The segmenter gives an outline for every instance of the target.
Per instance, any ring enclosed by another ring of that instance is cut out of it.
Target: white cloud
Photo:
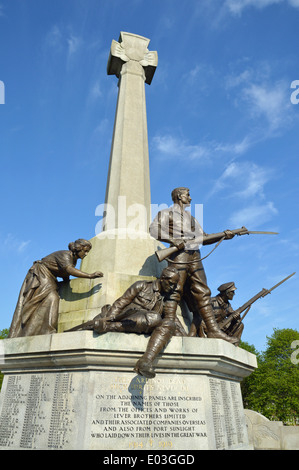
[[[9,234],[8,233],[3,241],[3,249],[5,249],[5,251],[13,251],[19,253],[23,253],[26,249],[29,244],[30,244],[30,240],[25,241],[19,239],[15,236],[10,233]]]
[[[62,44],[62,33],[58,25],[54,25],[47,34],[45,39],[46,45],[47,46],[51,48],[60,48]]]
[[[167,135],[154,136],[153,141],[154,145],[157,150],[166,157],[177,157],[186,159],[199,160],[206,159],[209,155],[209,149],[201,144],[193,145],[189,144],[185,141],[177,138],[171,135],[167,134]]]
[[[66,55],[67,62],[69,63],[81,48],[83,41],[81,37],[72,33],[68,28],[64,28],[56,24],[51,28],[46,35],[45,39],[45,43],[47,50],[49,49],[55,53],[61,53]]]
[[[210,197],[218,193],[222,193],[229,198],[233,198],[235,203],[247,204],[246,206],[235,211],[230,218],[230,223],[234,226],[243,226],[256,227],[263,224],[279,213],[271,201],[266,201],[265,190],[265,186],[273,177],[273,170],[265,168],[251,162],[231,162],[216,182],[208,195]]]
[[[243,199],[256,197],[260,199],[265,199],[264,191],[264,187],[269,180],[273,177],[273,170],[261,167],[254,163],[250,162],[232,162],[227,167],[215,183],[209,194],[209,197],[221,191],[225,191],[229,197],[239,198]]]
[[[67,39],[68,51],[68,56],[69,58],[73,56],[79,49],[82,43],[81,37],[70,34],[70,35]]]
[[[216,74],[214,68],[210,64],[204,63],[197,63],[187,72],[182,75],[183,86],[188,89],[195,86],[194,92],[196,88],[196,90],[201,92],[201,93],[205,91],[210,89],[212,81],[216,79]]]
[[[264,204],[253,204],[239,210],[232,214],[230,218],[230,223],[234,226],[242,226],[244,225],[248,228],[253,229],[262,225],[270,220],[273,216],[278,214],[277,210],[274,206],[273,202],[270,201]]]
[[[227,144],[219,143],[214,145],[214,151],[217,151],[230,154],[233,155],[240,155],[244,153],[249,149],[252,144],[252,140],[250,136],[246,136],[240,141],[238,141],[234,143],[225,143]]]
[[[238,16],[242,14],[243,10],[249,7],[253,7],[261,9],[265,8],[269,6],[285,2],[291,6],[299,9],[299,0],[225,0],[225,5],[232,14]]]
[[[252,71],[248,69],[247,69],[236,75],[230,75],[226,77],[225,81],[225,85],[228,89],[237,87],[238,86],[242,85],[252,79]]]
[[[91,86],[89,90],[87,101],[88,101],[88,104],[92,104],[100,98],[101,98],[103,94],[99,80],[96,80]]]
[[[94,134],[105,134],[109,128],[110,121],[106,118],[103,118],[100,122],[95,128],[94,130]]]
[[[269,126],[268,131],[274,131],[281,127],[286,125],[288,121],[288,113],[291,107],[286,91],[287,89],[283,82],[280,81],[273,84],[260,84],[250,83],[243,91],[243,100],[247,103],[252,117],[255,118],[260,117],[265,118],[268,125]]]
[[[245,137],[242,141],[233,143],[210,142],[202,144],[201,143],[195,144],[190,144],[182,139],[168,134],[164,135],[158,135],[153,138],[153,144],[156,150],[166,158],[172,158],[174,157],[196,161],[207,162],[212,157],[214,158],[217,153],[220,154],[226,153],[232,155],[239,155],[245,152],[248,148],[250,144],[249,138]]]
[[[247,66],[245,70],[229,74],[225,79],[225,87],[234,104],[243,111],[243,115],[249,117],[254,123],[255,127],[252,131],[252,141],[257,142],[276,135],[278,130],[283,130],[292,123],[295,117],[290,100],[290,81],[274,78],[274,67],[267,61],[263,61],[252,66]]]

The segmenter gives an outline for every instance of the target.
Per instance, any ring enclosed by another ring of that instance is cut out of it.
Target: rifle
[[[296,274],[295,272],[294,272],[278,283],[272,287],[273,288],[267,289],[263,288],[261,291],[249,300],[236,310],[235,309],[235,313],[240,314],[245,311],[244,315],[238,320],[236,325],[234,329],[228,334],[233,335],[235,331],[238,327],[249,311],[253,303],[257,301],[260,298],[262,298],[269,294],[275,289],[292,277],[292,276]],[[220,323],[219,326],[221,328],[225,327],[232,319],[232,314],[227,318]]]
[[[92,330],[94,325],[94,321],[92,320],[91,320],[84,323],[78,325],[70,329],[64,331],[67,332],[71,332],[81,330]]]
[[[199,238],[184,240],[183,238],[182,240],[187,242],[191,242],[195,244],[206,244],[206,242],[214,243],[218,242],[218,244],[225,238],[226,234],[225,232],[216,233],[205,235],[204,234]],[[157,257],[160,262],[164,260],[179,250],[176,246],[171,246],[171,247],[159,250],[158,249],[155,253]],[[244,226],[238,229],[231,230],[232,233],[239,236],[247,234],[247,235],[252,234],[277,234],[277,232],[254,231],[250,231]],[[215,249],[218,245],[216,245]]]

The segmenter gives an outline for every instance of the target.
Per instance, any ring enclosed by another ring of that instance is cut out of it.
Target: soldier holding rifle
[[[175,318],[175,310],[182,297],[186,302],[189,308],[193,313],[193,322],[190,329],[189,335],[194,336],[198,335],[201,319],[204,320],[208,337],[223,339],[234,344],[238,342],[238,338],[230,337],[221,331],[216,321],[210,301],[211,294],[206,277],[199,248],[200,244],[206,245],[215,243],[219,244],[225,239],[232,239],[235,234],[239,235],[251,233],[244,227],[233,231],[227,230],[221,233],[206,235],[199,223],[185,208],[190,207],[191,200],[189,188],[181,187],[172,190],[172,199],[174,204],[171,208],[160,211],[150,226],[150,234],[159,241],[170,243],[171,247],[157,252],[158,260],[167,259],[169,264],[176,268],[180,274],[180,279],[177,288],[177,298],[173,305],[173,318]],[[174,321],[172,325],[168,325],[167,331],[163,331],[164,345],[167,337],[170,340],[174,330]],[[159,333],[155,330],[156,344],[156,350],[159,342]],[[265,232],[253,232],[257,233],[267,233]],[[151,338],[154,341],[153,334]]]
[[[268,290],[264,288],[240,307],[236,310],[233,310],[229,301],[234,297],[236,288],[234,282],[225,283],[218,287],[219,294],[216,296],[211,298],[211,302],[217,323],[219,324],[220,329],[230,336],[233,336],[238,339],[238,345],[244,328],[243,320],[249,311],[253,303],[271,293],[271,292],[296,274],[292,273],[281,281]],[[203,321],[200,328],[200,336],[205,336],[205,326]],[[244,312],[243,316],[240,314]]]
[[[219,325],[220,329],[230,336],[235,336],[238,340],[238,345],[244,328],[244,325],[241,320],[239,311],[234,311],[230,303],[233,298],[235,294],[236,288],[234,282],[229,282],[224,284],[223,284],[218,287],[219,294],[211,298],[211,302],[216,320]],[[204,331],[204,325],[202,325],[203,329]]]

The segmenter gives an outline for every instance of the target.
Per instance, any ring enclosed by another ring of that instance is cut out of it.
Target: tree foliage
[[[251,346],[246,343],[241,343],[241,347],[257,355],[258,369],[253,372],[250,376],[243,380],[241,385],[244,407],[259,412],[271,420],[283,421],[286,424],[299,424],[299,362],[296,358],[296,351],[293,347],[299,348],[299,332],[292,329],[274,329],[272,336],[267,338],[266,350],[261,353],[256,353],[254,346]]]

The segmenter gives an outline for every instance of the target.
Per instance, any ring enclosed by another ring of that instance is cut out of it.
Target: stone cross
[[[108,75],[115,75],[119,78],[123,65],[129,62],[126,67],[132,73],[140,73],[147,84],[151,84],[151,83],[158,61],[157,51],[149,51],[147,48],[150,40],[144,37],[125,32],[121,32],[120,35],[119,42],[112,40],[111,48],[107,68]]]
[[[105,199],[106,213],[103,222],[103,230],[91,239],[92,247],[91,254],[82,260],[81,270],[89,273],[101,270],[105,276],[99,280],[72,279],[69,286],[61,294],[59,325],[59,331],[70,328],[92,318],[99,313],[103,305],[111,304],[124,293],[126,289],[136,281],[160,276],[164,263],[159,263],[154,253],[157,249],[166,247],[149,235],[149,227],[151,220],[150,207],[151,203],[147,124],[145,94],[145,83],[150,84],[157,66],[157,52],[148,51],[149,39],[133,34],[121,32],[119,42],[113,40],[109,57],[107,71],[109,75],[116,75],[119,79],[119,91],[115,118]],[[139,220],[139,225],[132,230],[132,221]]]
[[[147,50],[150,40],[141,36],[121,31],[119,41],[112,40],[111,48],[106,72],[110,75],[116,75],[119,79],[119,91],[110,160],[105,202],[108,206],[103,231],[112,227],[126,229],[129,222],[128,212],[134,215],[134,207],[143,213],[143,230],[147,232],[150,222],[150,184],[146,106],[144,82],[150,85],[158,62],[157,52]],[[111,205],[114,210],[108,212]]]

